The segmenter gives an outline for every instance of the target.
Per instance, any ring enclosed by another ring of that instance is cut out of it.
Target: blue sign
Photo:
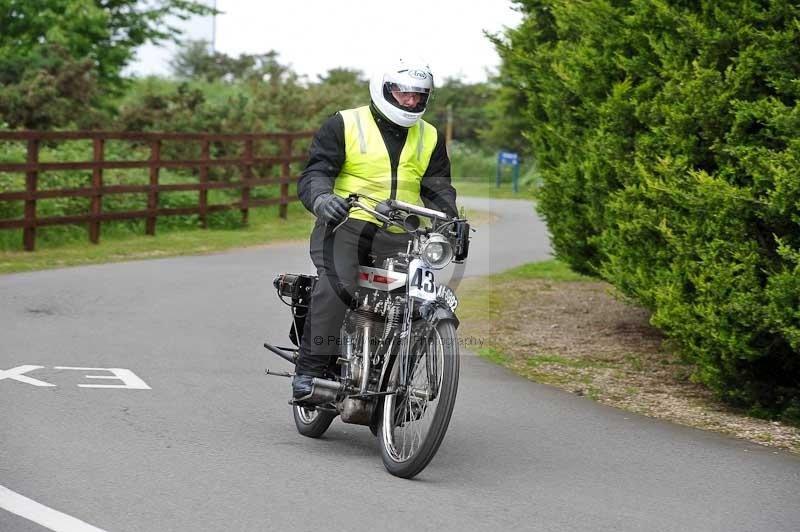
[[[504,164],[510,164],[519,165],[519,157],[517,153],[513,152],[504,152],[500,151],[498,155],[499,163]]]
[[[499,189],[503,164],[509,164],[513,166],[513,189],[515,193],[518,192],[519,161],[519,153],[499,151],[498,156],[496,186]]]

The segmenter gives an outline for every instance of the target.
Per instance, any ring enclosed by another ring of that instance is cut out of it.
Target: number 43
[[[421,268],[417,268],[412,279],[411,283],[418,289],[430,294],[433,294],[435,290],[433,271]],[[425,279],[422,278],[424,274]]]

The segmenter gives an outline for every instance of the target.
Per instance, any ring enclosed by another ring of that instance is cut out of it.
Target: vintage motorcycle
[[[452,262],[463,263],[468,255],[470,226],[465,217],[450,218],[441,212],[395,200],[378,201],[363,194],[351,194],[348,199],[352,209],[363,209],[384,223],[401,228],[412,236],[406,251],[383,259],[381,264],[359,266],[358,286],[341,328],[340,355],[323,378],[314,378],[312,396],[317,407],[290,401],[297,429],[302,435],[315,438],[323,434],[338,414],[345,423],[367,425],[378,439],[384,465],[391,474],[405,478],[412,478],[425,468],[438,450],[447,430],[456,399],[459,371],[458,319],[454,313],[459,302],[450,287],[436,282],[436,274]],[[292,363],[296,361],[308,305],[317,277],[303,274],[280,274],[273,281],[279,297],[292,311],[290,338],[295,347],[278,347],[265,342],[267,349]],[[294,374],[267,370],[268,374],[290,377]],[[370,208],[363,200],[368,200],[375,208]]]

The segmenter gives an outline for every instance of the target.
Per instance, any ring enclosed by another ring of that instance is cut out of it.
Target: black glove
[[[320,220],[326,223],[339,224],[348,216],[349,204],[344,198],[332,193],[324,193],[317,197],[314,202],[314,212]]]

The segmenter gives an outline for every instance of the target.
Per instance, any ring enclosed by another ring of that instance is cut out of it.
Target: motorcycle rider
[[[345,199],[349,194],[359,192],[380,200],[391,198],[439,210],[450,216],[457,216],[455,189],[451,185],[449,160],[444,139],[433,126],[422,119],[434,89],[433,75],[426,62],[401,60],[372,76],[369,85],[371,103],[367,106],[337,112],[325,121],[313,138],[307,163],[298,184],[298,194],[303,205],[318,217],[310,237],[310,255],[319,275],[305,320],[293,385],[294,401],[309,403],[313,377],[321,377],[338,354],[340,328],[356,287],[359,264],[367,264],[370,252],[382,257],[406,250],[410,236],[394,227],[388,227],[365,211],[355,209],[348,214],[349,205]]]

